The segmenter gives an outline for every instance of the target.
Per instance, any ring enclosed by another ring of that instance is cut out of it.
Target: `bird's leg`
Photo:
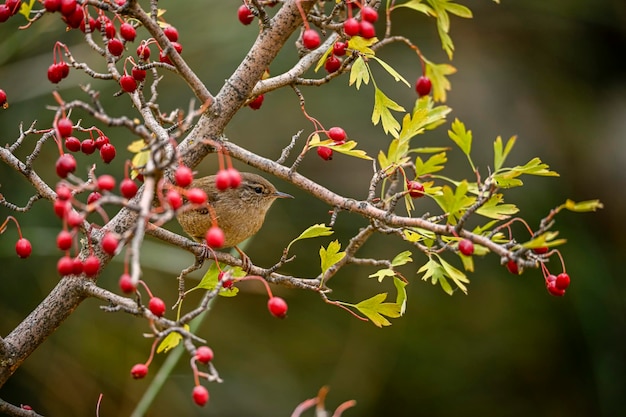
[[[235,245],[234,248],[239,254],[241,258],[242,264],[242,269],[247,273],[249,273],[251,269],[252,263],[250,259],[239,247]]]

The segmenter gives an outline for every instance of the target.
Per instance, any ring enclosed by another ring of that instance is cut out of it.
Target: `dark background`
[[[508,192],[506,200],[516,204],[532,226],[562,201],[601,198],[606,209],[594,214],[562,213],[556,224],[568,244],[561,249],[573,284],[562,299],[547,295],[540,272],[531,269],[518,278],[508,274],[493,255],[479,260],[467,296],[458,293],[451,297],[420,279],[414,272],[426,261],[418,252],[404,274],[409,278],[407,314],[381,330],[321,301],[315,294],[274,288],[289,304],[289,316],[284,322],[269,316],[260,284],[243,283],[240,297],[218,300],[198,332],[214,350],[223,384],[209,384],[210,404],[201,410],[189,400],[194,381],[186,359],[180,361],[148,415],[267,416],[289,415],[299,402],[314,396],[321,385],[331,386],[327,403],[331,409],[349,398],[358,402],[345,416],[615,416],[623,412],[626,381],[624,319],[624,275],[619,266],[626,249],[623,224],[625,175],[626,73],[619,57],[626,51],[626,3],[618,1],[503,1],[501,5],[483,0],[465,2],[474,12],[474,20],[452,19],[452,36],[457,49],[452,63],[457,69],[447,104],[474,134],[474,161],[484,173],[492,157],[492,143],[497,135],[520,137],[509,163],[523,163],[536,155],[561,174],[561,178],[528,178],[525,187]],[[94,416],[98,394],[104,393],[100,416],[128,416],[164,359],[158,355],[146,380],[134,381],[128,375],[132,365],[146,360],[151,342],[141,336],[149,330],[145,322],[123,314],[103,314],[96,300],[88,300],[33,354],[0,391],[0,397],[14,403],[28,403],[43,414],[54,416]],[[0,87],[8,93],[11,107],[0,112],[0,143],[14,142],[19,121],[44,127],[51,124],[52,87],[45,78],[55,40],[66,42],[77,57],[99,65],[74,32],[65,33],[58,16],[47,16],[27,32],[17,32],[19,16],[0,26]],[[34,252],[29,260],[16,259],[13,247],[17,235],[13,226],[0,238],[0,334],[7,335],[57,283],[55,237],[61,225],[45,201],[26,214],[17,214],[25,236],[33,242]],[[162,2],[168,21],[178,27],[185,56],[214,93],[242,58],[256,34],[255,25],[241,27],[235,15],[239,2],[186,1],[182,8],[175,2]],[[373,89],[366,85],[357,93],[343,78],[324,88],[303,88],[308,112],[328,127],[339,124],[372,156],[388,142],[380,127],[370,126]],[[287,89],[267,95],[261,111],[242,109],[226,131],[231,139],[274,160],[295,132],[312,128],[299,111],[295,95]],[[264,227],[246,249],[255,263],[268,266],[277,260],[283,247],[310,224],[328,222],[327,207],[286,183],[274,182],[297,199],[276,203]],[[339,155],[328,164],[312,156],[304,161],[301,172],[340,193],[363,199],[372,165]],[[176,272],[193,261],[189,254],[149,239],[143,252],[144,278],[169,306],[176,300]],[[334,237],[295,243],[296,262],[284,267],[285,273],[313,276],[319,271],[318,247],[337,237],[343,246],[364,220],[341,213]],[[394,31],[409,35],[432,62],[445,62],[433,20],[408,10],[397,13]],[[333,298],[353,303],[393,288],[366,278],[373,270],[349,267],[333,278]],[[115,115],[130,112],[126,97],[114,98],[111,83],[92,81],[74,72],[57,87],[65,99],[83,97],[76,85],[87,82],[101,89]],[[383,50],[380,55],[412,82],[421,74],[417,56],[399,45]],[[0,165],[1,192],[11,201],[23,205],[32,191],[19,176]],[[191,94],[172,76],[166,75],[161,92],[164,110],[187,106]],[[409,247],[383,236],[369,242],[359,255],[388,258]],[[126,158],[125,144],[134,139],[124,130],[106,129],[118,150],[117,161],[97,172],[119,174]],[[403,88],[375,69],[377,84],[408,109],[415,99],[414,90]],[[102,275],[100,284],[116,292],[124,257],[118,256]],[[415,140],[423,146],[451,145],[444,126]],[[471,176],[458,149],[451,152],[448,176]],[[52,144],[37,167],[46,179],[54,180]],[[270,71],[275,75],[287,69],[296,55],[291,48],[283,52]],[[214,173],[217,161],[211,157],[198,168],[202,174]],[[0,220],[10,213],[0,208]]]

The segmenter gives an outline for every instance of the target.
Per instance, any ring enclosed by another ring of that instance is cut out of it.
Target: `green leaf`
[[[441,105],[433,108],[434,103],[429,96],[425,96],[417,100],[411,115],[407,114],[403,117],[402,124],[402,128],[398,139],[403,143],[407,142],[415,136],[440,125],[445,122],[445,118],[451,110],[449,107]]]
[[[436,64],[426,61],[426,76],[432,81],[433,100],[437,102],[445,102],[447,98],[447,93],[445,92],[451,90],[451,84],[447,76],[456,73],[456,68],[449,64]]]
[[[347,50],[351,50],[356,51],[364,55],[369,58],[374,56],[375,54],[374,50],[371,49],[370,46],[378,42],[377,37],[366,39],[360,36],[352,36],[348,42]]]
[[[422,280],[426,281],[430,278],[432,285],[439,283],[442,288],[447,294],[452,295],[453,291],[445,276],[445,270],[436,260],[429,256],[429,261],[420,268],[417,272],[418,274],[423,273]]]
[[[522,244],[523,248],[532,249],[543,247],[553,247],[561,245],[566,243],[566,239],[555,239],[559,232],[546,232],[534,238],[529,241]]]
[[[220,264],[218,269],[217,263],[212,263],[200,282],[197,286],[188,291],[203,289],[210,291],[217,287],[220,270],[225,272],[228,271],[231,275],[232,278],[240,278],[246,276],[247,274],[244,270],[239,267],[234,267],[224,264]],[[220,288],[218,295],[226,297],[232,297],[238,295],[239,289],[235,286],[228,288]]]
[[[411,0],[401,4],[397,4],[392,7],[392,10],[397,8],[404,7],[412,9],[430,16],[436,16],[434,10],[427,5],[421,2],[421,0]]]
[[[361,83],[368,84],[370,80],[370,74],[366,64],[363,57],[359,56],[352,65],[350,73],[349,84],[350,86],[356,83],[357,90],[360,89]]]
[[[512,136],[508,141],[503,151],[503,146],[501,137],[499,135],[494,142],[494,170],[497,171],[501,168],[503,164],[514,145],[516,141],[516,136]]]
[[[444,152],[450,150],[450,147],[420,147],[418,148],[414,148],[409,151],[409,153],[424,153],[428,154],[429,153],[437,153]]]
[[[372,158],[367,155],[365,151],[361,150],[354,149],[358,143],[352,140],[345,142],[341,144],[337,144],[337,142],[331,141],[335,143],[329,143],[327,146],[331,147],[334,150],[340,153],[366,160],[372,160]]]
[[[467,130],[462,122],[457,119],[455,119],[451,126],[451,130],[448,131],[449,136],[468,157],[470,154],[472,142],[472,132]]]
[[[318,72],[319,69],[323,66],[324,66],[326,59],[331,55],[333,51],[334,45],[331,45],[325,52],[319,60],[314,70],[314,72]]]
[[[333,229],[323,224],[316,224],[309,227],[304,231],[296,238],[289,243],[286,250],[288,252],[292,244],[299,240],[312,238],[324,236],[328,236],[334,233]]]
[[[472,272],[474,271],[474,267],[473,256],[467,256],[460,253],[458,254],[463,264],[464,270],[467,271]]]
[[[404,315],[406,308],[407,299],[406,286],[408,283],[397,277],[394,277],[394,284],[397,290],[396,304],[400,307],[400,315]]]
[[[395,256],[391,262],[391,266],[394,267],[400,266],[413,261],[411,257],[412,253],[409,251],[404,251]]]
[[[377,327],[388,326],[392,324],[384,316],[392,318],[396,318],[401,316],[401,306],[395,303],[386,303],[384,302],[387,297],[387,293],[381,293],[362,301],[355,305],[358,310],[372,321]]]
[[[330,243],[327,248],[321,247],[319,253],[321,261],[321,269],[323,274],[332,266],[344,258],[346,254],[345,252],[339,252],[341,247],[337,239]]]
[[[156,351],[158,353],[165,353],[174,348],[180,343],[182,339],[182,335],[180,333],[173,331],[168,334],[159,344]],[[184,329],[188,331],[189,329],[189,325],[185,324]]]
[[[520,210],[513,204],[503,204],[503,194],[495,194],[482,206],[475,212],[488,218],[500,220],[504,220],[508,218],[512,215],[517,213]]]
[[[401,81],[409,87],[411,87],[410,83],[388,64],[379,58],[375,56],[370,57],[374,59],[395,79],[396,82]]]
[[[511,171],[516,173],[523,174],[531,175],[548,176],[554,176],[558,177],[560,175],[558,173],[549,170],[549,166],[541,161],[537,156],[524,165],[511,168]]]
[[[447,162],[447,156],[445,152],[441,152],[432,156],[425,162],[419,157],[416,158],[415,165],[416,176],[418,177],[422,176],[426,174],[437,172],[445,168],[444,164]]]
[[[579,202],[575,202],[569,199],[560,207],[562,207],[570,211],[577,212],[593,212],[604,207],[602,203],[598,200],[590,200]]]
[[[449,224],[456,224],[465,209],[472,205],[476,199],[467,195],[468,189],[468,183],[465,181],[461,181],[454,192],[452,190],[448,185],[443,185],[441,195],[432,196],[444,212],[448,214],[447,220]]]
[[[393,277],[397,274],[396,273],[393,269],[387,268],[383,268],[368,276],[370,278],[377,278],[378,282],[382,282],[386,277]]]
[[[523,182],[517,178],[522,173],[512,172],[506,172],[508,173],[493,175],[493,179],[495,183],[499,188],[506,189],[521,186],[523,185]]]
[[[394,137],[398,137],[398,133],[400,128],[400,125],[396,119],[392,116],[391,111],[404,111],[405,109],[401,106],[386,96],[381,90],[376,87],[375,90],[375,99],[374,108],[371,119],[373,124],[376,125],[382,120],[382,125],[386,134],[392,133],[390,134]]]
[[[470,10],[464,6],[452,2],[448,0],[427,0],[434,10],[437,18],[437,25],[439,34],[442,42],[442,46],[448,55],[449,59],[452,59],[452,55],[454,47],[448,34],[450,27],[450,22],[448,12],[463,18],[469,18],[473,16]]]
[[[391,141],[386,155],[381,151],[379,152],[378,159],[379,164],[381,169],[385,169],[393,165],[401,165],[408,162],[409,158],[406,156],[409,149],[408,142],[401,142],[396,138]]]
[[[442,258],[438,255],[437,255],[442,266],[445,271],[445,275],[451,278],[460,290],[461,289],[467,295],[467,288],[463,283],[469,283],[469,280],[464,273],[453,266],[447,262]]]

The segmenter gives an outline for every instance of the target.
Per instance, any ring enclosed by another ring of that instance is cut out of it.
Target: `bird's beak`
[[[274,197],[279,198],[295,198],[291,195],[283,192],[277,191],[273,194]]]

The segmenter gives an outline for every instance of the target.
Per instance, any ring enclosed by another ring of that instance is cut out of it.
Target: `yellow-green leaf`
[[[329,55],[331,55],[333,51],[334,45],[331,45],[325,52],[319,60],[314,70],[314,72],[318,72],[319,69],[323,66],[324,66],[325,62]]]
[[[35,2],[35,0],[30,0],[28,3],[24,1],[22,1],[20,8],[19,13],[25,16],[27,18],[26,19],[30,20],[30,14],[32,9]]]
[[[398,305],[400,311],[400,315],[403,315],[405,313],[407,300],[406,287],[407,284],[408,283],[397,277],[394,277],[394,284],[397,290],[396,304]]]
[[[352,65],[350,73],[349,84],[350,86],[356,83],[357,90],[360,89],[361,83],[368,84],[370,79],[370,74],[366,64],[363,58],[359,56]]]
[[[385,95],[381,90],[376,87],[375,90],[375,99],[374,108],[371,119],[373,124],[376,125],[382,120],[382,124],[384,132],[387,134],[391,133],[392,137],[398,137],[400,126],[399,122],[392,116],[391,111],[405,111],[405,109]]]
[[[384,278],[388,277],[392,277],[396,275],[395,271],[393,269],[387,268],[383,268],[368,276],[370,278],[377,278],[378,282],[382,282]]]
[[[426,61],[426,74],[431,80],[433,88],[433,100],[437,102],[445,102],[447,98],[447,93],[445,92],[451,90],[451,84],[447,76],[456,73],[456,68],[449,64],[436,64]]]
[[[410,83],[388,64],[379,58],[375,56],[370,57],[374,59],[395,79],[396,83],[397,81],[401,81],[409,87],[411,87]]]
[[[561,206],[570,211],[577,212],[591,212],[595,211],[604,207],[602,203],[598,200],[590,200],[579,202],[575,202],[569,199]]]
[[[436,16],[434,10],[427,5],[421,2],[421,0],[411,0],[407,2],[400,4],[396,4],[390,9],[393,10],[397,8],[404,7],[412,9],[430,16]]]
[[[459,119],[455,119],[451,126],[451,130],[448,131],[449,136],[465,154],[469,156],[471,151],[472,139],[472,133],[470,130],[466,130],[465,126]]]
[[[476,213],[489,218],[494,219],[500,220],[504,220],[508,218],[512,215],[517,213],[520,210],[513,204],[506,204],[502,203],[503,199],[503,194],[494,194],[486,203],[476,210]]]
[[[407,250],[402,252],[395,256],[391,262],[391,266],[394,267],[400,266],[413,261],[411,257],[412,253],[411,252]]]
[[[348,42],[347,50],[357,51],[365,55],[369,58],[375,55],[375,52],[369,47],[379,41],[376,37],[367,39],[360,36],[352,36]]]
[[[494,142],[494,170],[497,171],[501,168],[503,164],[514,145],[516,141],[517,137],[513,136],[508,140],[506,145],[503,150],[503,145],[502,140],[499,135]]]
[[[522,246],[528,249],[532,249],[544,247],[553,247],[561,245],[566,243],[566,239],[555,239],[559,232],[546,232],[534,238],[529,241],[522,244]]]
[[[341,246],[338,241],[339,240],[334,240],[329,244],[327,248],[321,247],[319,253],[321,261],[321,269],[323,274],[332,266],[344,258],[346,254],[345,252],[339,252]]]
[[[329,227],[324,224],[316,224],[309,227],[298,236],[298,237],[291,241],[287,247],[287,252],[288,252],[292,244],[299,240],[318,237],[331,235],[335,232]]]
[[[416,176],[418,177],[422,176],[426,174],[437,172],[445,168],[444,164],[447,162],[447,156],[445,152],[443,152],[433,155],[425,162],[419,157],[416,158],[415,165]]]
[[[467,295],[467,289],[464,283],[469,283],[469,280],[464,273],[453,266],[444,260],[444,259],[437,255],[439,259],[441,265],[445,271],[445,274],[452,279],[459,289],[460,288]]]
[[[168,334],[159,344],[157,347],[157,353],[165,353],[174,348],[180,343],[182,339],[182,335],[180,333],[173,331]],[[188,331],[189,329],[189,325],[185,324],[184,329]]]
[[[401,307],[395,303],[386,303],[384,302],[387,297],[387,293],[381,293],[362,301],[355,305],[358,310],[372,321],[377,327],[388,326],[392,324],[384,316],[395,318],[401,316]]]

